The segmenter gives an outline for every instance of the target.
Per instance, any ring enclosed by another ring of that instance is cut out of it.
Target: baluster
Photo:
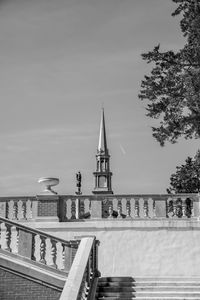
[[[101,203],[102,209],[102,218],[105,218],[109,216],[109,201],[106,199],[102,199]]]
[[[80,290],[79,298],[83,300],[86,300],[87,298],[87,284],[86,280],[87,276],[86,270],[83,276],[82,282]]]
[[[65,209],[64,207],[65,211],[64,212],[66,216],[66,220],[70,219],[71,217],[71,199],[67,198],[66,198],[64,202],[65,204]]]
[[[34,261],[36,261],[36,242],[35,237],[36,239],[36,234],[34,233],[32,233],[32,246],[31,255],[31,259]]]
[[[22,220],[26,220],[27,219],[26,216],[26,210],[27,212],[26,205],[26,200],[22,200],[22,207],[21,205],[22,213],[21,214]]]
[[[178,198],[176,201],[176,216],[179,218],[183,217],[182,216],[182,200]]]
[[[11,252],[14,253],[18,253],[19,236],[19,230],[16,226],[12,226],[11,229],[11,242],[10,246],[12,250]]]
[[[13,220],[17,220],[18,218],[18,201],[17,200],[13,202],[13,211],[12,218]]]
[[[79,219],[80,215],[80,200],[78,197],[75,201],[75,212],[76,210],[75,214],[75,218],[78,219]]]
[[[19,249],[19,228],[16,228],[16,253],[18,253]]]
[[[171,199],[170,199],[167,205],[167,216],[170,218],[172,218],[176,212],[176,208],[174,204],[174,201]]]
[[[90,257],[90,270],[89,274],[90,278],[90,283],[93,277],[94,271],[93,273],[93,269],[92,265],[93,267],[92,262]]]
[[[154,198],[153,201],[153,218],[156,218],[156,202]],[[167,210],[167,200],[166,202],[166,210]],[[166,211],[166,215],[167,215],[167,211]]]
[[[93,274],[96,274],[96,272],[98,268],[98,263],[97,259],[98,255],[98,249],[99,241],[97,241],[96,238],[93,244],[92,257],[93,261],[92,262]]]
[[[32,219],[32,201],[29,199],[27,199],[26,202],[26,219]]]
[[[91,203],[92,203],[91,199],[89,200],[88,198],[87,201],[89,203],[88,208],[90,216],[91,216]]]
[[[69,203],[68,199],[64,199],[64,221],[68,220],[68,205],[67,204]]]
[[[71,202],[71,219],[76,219],[76,199],[72,199]]]
[[[168,200],[166,198],[165,202],[166,206],[166,218],[169,218],[169,209]]]
[[[30,199],[29,198],[27,202],[28,206],[27,209],[28,207],[28,212],[29,212],[27,216],[28,219],[32,219],[33,217],[33,201]]]
[[[135,217],[138,218],[139,218],[139,212],[140,214],[139,209],[139,200],[137,200],[139,199],[135,200]]]
[[[192,217],[194,213],[193,206],[193,200],[192,200],[189,198],[188,197],[185,201],[186,207],[186,217],[191,218]]]
[[[194,202],[195,201],[191,200],[191,217],[194,217],[195,213],[194,215]]]
[[[62,254],[61,265],[60,269],[64,271],[65,269],[66,271],[66,261],[65,263],[66,257],[65,244],[62,243],[61,245],[62,249]]]
[[[70,269],[73,261],[73,255],[71,246],[64,243],[61,243],[62,251],[62,257],[60,269],[64,271],[69,272]]]
[[[46,264],[45,256],[46,254],[46,237],[42,236],[40,236],[40,259],[39,261],[44,264]]]
[[[91,277],[92,273],[91,275],[91,254],[90,254],[87,265],[87,275],[86,280],[88,284],[88,287],[90,285]]]
[[[5,211],[5,218],[8,218],[9,220],[9,205],[7,200],[6,202],[5,206],[6,204]]]
[[[117,210],[118,214],[117,218],[120,219],[122,218],[122,204],[121,199],[118,199]]]
[[[11,252],[10,243],[11,245],[11,225],[9,224],[4,223],[5,227],[5,240],[3,249],[7,251]]]
[[[57,248],[56,246],[57,242],[55,240],[51,239],[50,240],[51,246],[50,259],[50,263],[49,265],[54,268],[57,268],[56,262],[57,254]]]
[[[130,214],[131,218],[135,218],[135,202],[134,198],[130,198]]]
[[[146,218],[148,218],[148,200],[146,199],[145,198],[143,206],[144,216]]]
[[[109,201],[109,202],[108,206],[109,204],[108,210],[108,214],[109,214],[108,218],[113,218],[113,205],[112,201]]]
[[[188,217],[186,215],[186,199],[184,198],[182,198],[182,217],[184,218]]]
[[[126,216],[126,210],[127,198],[123,197],[122,199],[121,197],[121,214],[122,218]]]
[[[93,245],[91,251],[91,257],[90,255],[91,261],[91,278],[93,278],[95,270],[95,242],[93,242]]]
[[[126,219],[131,219],[131,210],[130,199],[127,199],[126,202]]]
[[[87,296],[89,292],[90,275],[90,266],[89,259],[86,267],[85,276],[85,282],[84,293],[86,297],[85,299],[87,299]]]
[[[9,200],[7,203],[7,217],[8,219],[12,219],[13,217],[13,202],[14,204],[13,200]]]
[[[113,215],[113,217],[117,217],[118,215],[117,210],[118,212],[118,199],[116,198],[112,198],[111,202],[112,201]]]
[[[176,200],[173,199],[173,203],[172,201],[173,205],[173,217],[176,217],[177,215],[177,205]]]
[[[63,215],[63,220],[61,221],[67,221],[68,220],[67,213],[68,213],[67,208],[67,201],[69,200],[64,198],[63,201],[63,212],[62,217]]]
[[[83,217],[86,218],[90,218],[91,214],[91,200],[87,199],[86,197],[84,200],[84,212]]]
[[[80,218],[84,218],[85,210],[85,201],[84,203],[85,199],[83,198],[81,198],[80,201]]]

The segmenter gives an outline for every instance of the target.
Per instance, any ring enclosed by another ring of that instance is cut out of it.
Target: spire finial
[[[107,154],[108,152],[107,145],[106,132],[105,125],[104,108],[102,107],[101,119],[100,126],[99,138],[98,151],[99,153],[103,153]]]

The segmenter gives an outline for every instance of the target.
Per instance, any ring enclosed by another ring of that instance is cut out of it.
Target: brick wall
[[[0,268],[0,299],[3,300],[28,300],[58,300],[61,294],[61,291],[55,288],[47,286],[42,283],[33,281],[30,279]]]
[[[51,200],[47,199],[49,200],[39,200],[38,203],[38,216],[57,216],[58,214],[58,201],[56,200]]]

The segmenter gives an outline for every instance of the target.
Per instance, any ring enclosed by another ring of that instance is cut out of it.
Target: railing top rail
[[[77,240],[73,240],[67,241],[63,239],[56,237],[48,233],[46,233],[40,230],[35,229],[25,226],[20,223],[12,221],[6,218],[0,217],[0,223],[6,223],[17,227],[27,232],[34,233],[32,234],[37,234],[41,236],[43,236],[62,243],[66,245],[69,245],[79,243],[79,241]]]
[[[86,236],[81,239],[80,245],[77,252],[72,265],[70,271],[68,275],[68,278],[65,285],[60,298],[59,300],[67,300],[65,299],[75,300],[80,299],[79,294],[85,270],[86,270],[88,261],[94,241],[95,241],[95,237],[91,236]]]
[[[85,198],[92,199],[99,199],[99,200],[107,198],[113,199],[114,198],[153,198],[163,200],[167,199],[171,197],[173,198],[178,197],[188,197],[197,198],[199,194],[195,193],[189,193],[169,194],[157,194],[152,193],[148,194],[115,194],[109,195],[111,194],[99,195],[91,195],[93,194],[85,195],[65,194],[58,194],[57,196],[63,198],[70,198],[72,199],[77,198],[81,199],[82,198],[87,199]],[[1,201],[20,200],[38,200],[36,195],[34,196],[0,196],[0,203]],[[51,196],[55,196],[56,195],[47,195],[51,200]]]
[[[37,196],[0,196],[0,201],[1,201],[5,200],[3,201],[19,200],[37,200]]]
[[[181,193],[179,194],[115,194],[109,195],[111,194],[105,195],[58,195],[62,198],[73,199],[77,198],[82,199],[86,199],[88,198],[90,200],[94,199],[97,200],[101,200],[107,198],[107,199],[124,198],[130,198],[128,199],[135,198],[151,198],[157,200],[165,200],[171,198],[185,198],[190,197],[196,200],[197,198],[198,200],[198,194],[192,193]]]

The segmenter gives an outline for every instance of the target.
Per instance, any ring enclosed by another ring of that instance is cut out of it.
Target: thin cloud
[[[121,144],[119,145],[121,150],[121,151],[123,155],[126,155],[126,152],[123,146]]]

